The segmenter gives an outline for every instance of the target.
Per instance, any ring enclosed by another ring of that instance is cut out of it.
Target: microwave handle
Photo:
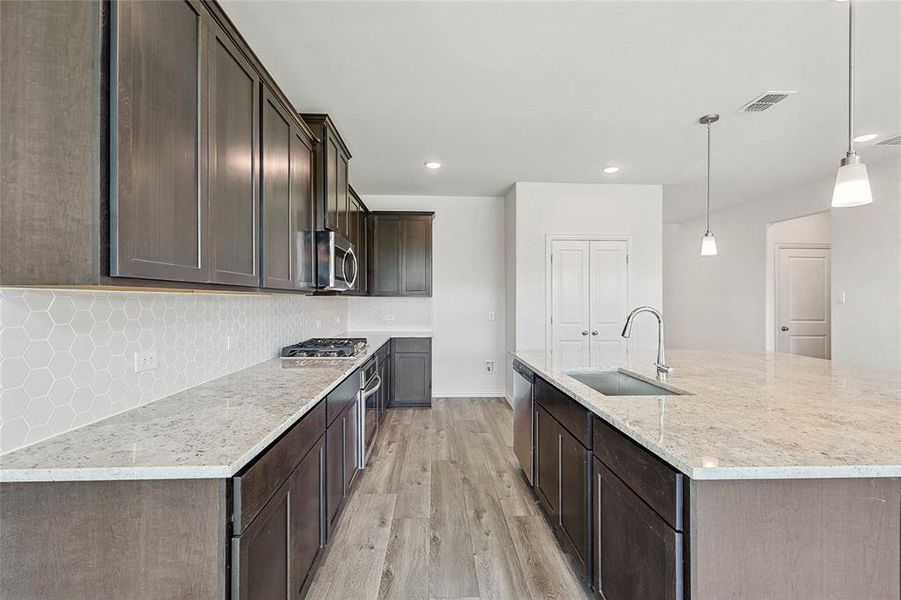
[[[352,247],[344,254],[342,262],[342,279],[347,282],[346,272],[346,268],[347,258],[349,254],[353,259],[353,263],[354,269],[353,273],[354,275],[353,280],[349,282],[348,287],[353,288],[356,282],[358,274],[358,263],[357,258],[354,252]]]

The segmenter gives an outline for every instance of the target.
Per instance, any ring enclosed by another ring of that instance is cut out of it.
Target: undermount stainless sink
[[[596,371],[572,371],[565,373],[571,377],[604,395],[611,396],[649,396],[672,395],[684,395],[688,393],[669,386],[654,384],[619,370],[598,370]]]

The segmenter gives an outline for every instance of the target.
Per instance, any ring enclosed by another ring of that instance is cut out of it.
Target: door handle
[[[596,336],[600,333],[596,330],[595,330],[591,332],[592,337],[593,336]]]
[[[587,330],[583,330],[581,333],[582,336],[586,336],[589,335],[589,331]]]
[[[789,327],[785,326],[781,326],[781,331],[785,332],[789,331]]]

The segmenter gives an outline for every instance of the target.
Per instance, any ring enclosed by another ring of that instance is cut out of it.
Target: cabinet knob
[[[783,325],[782,327],[781,325],[781,331],[785,332],[789,331],[789,327]]]

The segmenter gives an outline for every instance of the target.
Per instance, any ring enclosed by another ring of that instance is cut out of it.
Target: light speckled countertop
[[[514,352],[514,356],[573,398],[668,463],[694,479],[776,479],[878,477],[901,477],[901,375],[868,371],[823,360],[785,354],[699,350],[668,351],[668,363],[676,369],[666,383],[692,395],[607,397],[553,368],[545,352]],[[653,353],[636,352],[622,368],[654,380]]]
[[[285,368],[279,358],[267,361],[30,446],[0,456],[0,481],[46,481],[148,479],[226,478],[234,475],[297,421],[392,337],[431,337],[430,331],[401,331],[361,332],[354,331],[343,334],[349,337],[368,337],[367,351],[354,361],[328,361],[312,366]]]

